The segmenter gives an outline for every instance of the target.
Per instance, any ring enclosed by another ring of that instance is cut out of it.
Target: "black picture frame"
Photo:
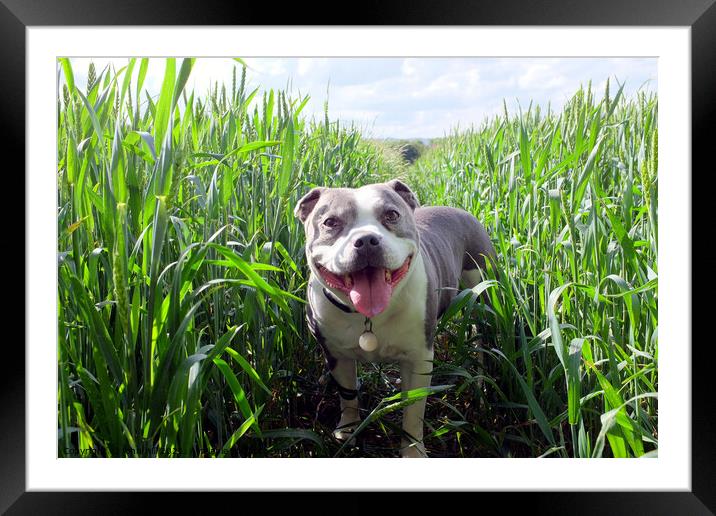
[[[301,2],[269,9],[262,4],[205,0],[201,2],[80,0],[35,1],[3,0],[0,4],[0,99],[3,142],[7,154],[18,158],[15,167],[3,167],[21,183],[25,196],[32,194],[25,189],[25,176],[14,171],[25,170],[25,28],[32,26],[192,25],[303,24],[341,25],[349,21],[358,25],[423,25],[676,26],[691,27],[692,112],[692,276],[699,274],[698,289],[692,289],[692,492],[588,492],[509,494],[509,509],[556,514],[712,514],[716,509],[715,439],[716,429],[710,385],[712,339],[702,334],[704,325],[695,323],[708,320],[713,302],[699,302],[699,293],[715,291],[716,248],[711,221],[709,190],[702,182],[714,173],[713,149],[716,131],[716,0],[607,0],[595,1],[555,0],[514,0],[486,1],[454,0],[440,4],[424,0],[410,2],[364,1],[331,20],[321,19],[317,13],[337,13],[336,4],[306,6]],[[0,382],[0,510],[9,514],[102,513],[128,512],[153,502],[157,495],[145,494],[127,496],[127,492],[97,493],[26,492],[25,385],[25,354],[14,342],[12,355],[3,359]],[[304,494],[295,493],[288,497],[275,497],[271,500],[301,506]],[[483,508],[488,501],[504,504],[504,500],[486,500],[499,495],[475,494]],[[404,502],[390,497],[380,507],[387,511],[397,502],[404,511]],[[227,495],[213,494],[212,502],[225,503]],[[184,504],[188,496],[173,495],[174,500]],[[414,500],[421,504],[426,494],[414,494]],[[363,504],[351,504],[351,512],[358,512]],[[6,331],[14,317],[8,312]],[[685,342],[673,345],[688,345],[689,336],[685,334]],[[680,278],[693,284],[692,277]],[[320,506],[333,512],[323,501]],[[25,292],[18,288],[7,293]]]

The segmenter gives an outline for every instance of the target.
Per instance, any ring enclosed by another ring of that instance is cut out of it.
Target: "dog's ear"
[[[412,191],[406,184],[401,181],[396,179],[388,182],[387,185],[399,194],[412,210],[414,210],[420,206],[420,204],[416,196]]]
[[[323,189],[319,187],[316,187],[311,190],[299,200],[294,210],[294,215],[304,223],[315,206],[319,199]]]

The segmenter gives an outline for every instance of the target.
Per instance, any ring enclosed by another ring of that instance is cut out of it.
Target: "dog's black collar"
[[[340,301],[329,291],[323,286],[323,292],[326,298],[335,306],[341,310],[346,313],[356,313],[356,311],[344,304]]]
[[[339,384],[331,372],[328,372],[329,382],[334,385],[338,392],[341,398],[345,400],[352,400],[356,398],[359,394],[359,389],[349,389],[344,387]]]

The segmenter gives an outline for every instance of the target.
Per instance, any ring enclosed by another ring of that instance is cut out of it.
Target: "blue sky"
[[[625,93],[632,96],[639,88],[657,92],[657,59],[653,58],[246,58],[248,87],[284,89],[289,85],[295,94],[308,94],[311,98],[304,111],[310,116],[322,117],[324,104],[328,91],[329,117],[355,123],[371,137],[414,138],[431,138],[449,134],[456,125],[463,128],[479,124],[487,117],[502,111],[504,98],[511,112],[517,109],[520,104],[525,110],[531,101],[546,109],[549,102],[555,111],[582,85],[592,81],[600,95],[609,76],[613,86],[616,80],[626,82]],[[187,87],[198,94],[205,93],[213,81],[231,83],[232,68],[241,66],[230,58],[198,58]],[[158,95],[164,71],[163,59],[151,59],[145,85],[151,95]],[[77,85],[84,89],[89,58],[71,59]],[[109,62],[118,68],[128,63],[124,58],[92,58],[99,70]]]

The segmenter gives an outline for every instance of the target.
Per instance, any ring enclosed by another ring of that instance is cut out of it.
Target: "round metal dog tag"
[[[360,335],[359,340],[359,347],[365,351],[374,351],[377,347],[377,338],[375,334],[369,331],[366,331]]]

